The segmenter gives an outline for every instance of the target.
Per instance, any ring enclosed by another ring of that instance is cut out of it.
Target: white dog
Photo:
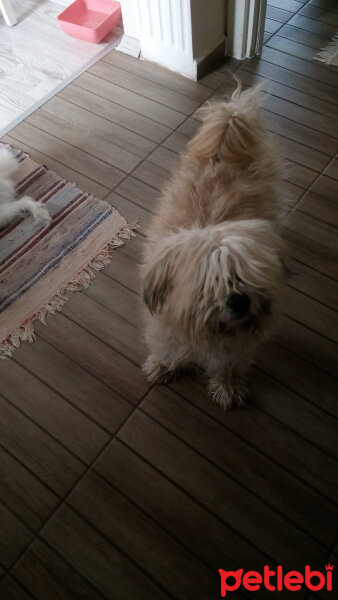
[[[165,381],[181,367],[196,365],[204,369],[209,376],[209,394],[225,408],[242,403],[247,394],[245,375],[252,361],[258,345],[269,332],[275,314],[284,273],[283,262],[283,245],[278,232],[278,223],[283,210],[278,194],[279,180],[279,159],[260,115],[260,92],[256,89],[241,93],[237,90],[229,102],[223,101],[200,108],[202,124],[164,190],[159,207],[151,222],[141,273],[144,299],[147,308],[145,334],[150,353],[143,369],[150,382]]]
[[[40,222],[42,226],[47,226],[51,223],[51,218],[46,208],[41,202],[35,201],[28,196],[23,196],[21,199],[15,200],[15,188],[13,178],[19,166],[18,162],[13,154],[7,148],[0,149],[0,229],[5,227],[16,218],[21,217],[28,212],[35,219],[33,220]]]

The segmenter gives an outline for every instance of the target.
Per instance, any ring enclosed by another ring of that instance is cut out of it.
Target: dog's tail
[[[14,175],[18,168],[18,163],[15,157],[11,151],[6,148],[2,148],[0,151],[0,178],[5,179],[11,179],[13,175]]]
[[[262,135],[262,121],[259,110],[261,102],[261,86],[241,92],[240,83],[229,101],[221,101],[214,103],[208,103],[199,109],[197,116],[201,118],[202,124],[200,129],[188,145],[189,150],[191,154],[201,159],[218,158],[235,161],[253,158],[256,153],[257,145]]]

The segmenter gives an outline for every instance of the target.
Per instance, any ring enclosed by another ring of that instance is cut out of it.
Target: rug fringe
[[[318,60],[327,64],[332,64],[330,63],[334,60],[338,53],[338,31],[332,38],[331,40],[325,48],[321,49],[314,58],[316,60]]]
[[[124,225],[106,246],[88,264],[71,282],[69,282],[58,292],[34,315],[20,326],[6,339],[0,342],[0,359],[4,359],[11,358],[15,350],[19,348],[21,342],[33,342],[36,338],[34,330],[34,322],[38,321],[46,325],[46,315],[51,315],[61,311],[65,303],[70,297],[73,292],[88,288],[91,282],[96,276],[97,272],[108,266],[111,260],[113,250],[119,247],[136,235],[135,231],[139,230],[140,227],[138,221],[133,223]]]

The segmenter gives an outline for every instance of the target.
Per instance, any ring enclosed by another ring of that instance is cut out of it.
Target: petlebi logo
[[[262,574],[254,570],[244,572],[244,568],[234,571],[219,570],[221,581],[221,596],[225,597],[238,590],[242,587],[249,591],[258,591],[263,588],[271,592],[284,590],[295,591],[299,591],[304,588],[316,592],[324,589],[328,591],[332,591],[332,572],[335,565],[329,564],[325,566],[325,572],[314,570],[308,565],[305,566],[304,572],[293,570],[286,572],[280,564],[274,570],[265,564]]]

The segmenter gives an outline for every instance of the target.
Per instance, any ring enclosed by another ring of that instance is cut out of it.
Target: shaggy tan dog
[[[190,142],[162,195],[160,204],[150,225],[141,273],[147,310],[145,334],[150,353],[143,369],[149,381],[166,381],[181,367],[196,365],[204,369],[209,376],[209,394],[225,408],[242,403],[247,393],[245,375],[253,359],[257,347],[271,329],[283,277],[283,246],[277,230],[283,207],[278,196],[279,182],[279,160],[260,113],[260,91],[256,89],[241,93],[237,90],[229,102],[222,101],[202,107],[199,112],[202,122],[200,129]]]

